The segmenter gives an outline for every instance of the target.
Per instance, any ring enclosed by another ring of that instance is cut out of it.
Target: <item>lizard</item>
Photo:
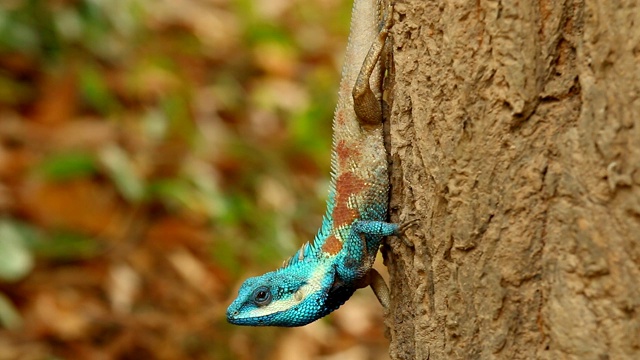
[[[228,322],[236,325],[293,327],[305,325],[325,316],[344,304],[357,289],[370,286],[385,310],[389,308],[390,294],[387,285],[381,276],[372,266],[384,237],[401,234],[406,226],[388,222],[389,182],[388,165],[383,136],[382,90],[384,68],[380,61],[392,23],[392,5],[384,6],[383,0],[354,0],[348,41],[338,94],[338,102],[334,113],[331,164],[331,179],[326,211],[320,228],[313,242],[306,243],[278,269],[260,276],[249,278],[241,285],[237,297],[228,308],[226,314]]]

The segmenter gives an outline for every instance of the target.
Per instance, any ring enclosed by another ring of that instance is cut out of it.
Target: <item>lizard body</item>
[[[382,113],[382,89],[383,71],[379,61],[391,23],[391,8],[382,9],[381,0],[355,0],[352,12],[351,27],[339,91],[338,101],[333,121],[332,173],[326,212],[320,229],[313,242],[307,243],[279,269],[257,277],[247,279],[241,287],[238,296],[227,309],[227,318],[230,323],[241,325],[301,326],[321,318],[341,306],[359,288],[371,285],[383,306],[388,307],[389,293],[384,281],[372,266],[383,237],[400,232],[398,225],[387,222],[389,187],[388,165],[383,138]],[[381,12],[386,12],[383,20]]]

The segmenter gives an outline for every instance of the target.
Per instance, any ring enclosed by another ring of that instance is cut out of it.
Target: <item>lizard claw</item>
[[[409,247],[413,248],[415,247],[413,243],[405,236],[405,233],[408,228],[416,226],[419,223],[420,219],[413,219],[398,226],[398,228],[395,235],[399,238]]]

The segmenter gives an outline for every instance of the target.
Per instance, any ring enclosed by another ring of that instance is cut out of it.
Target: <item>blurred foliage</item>
[[[5,0],[0,3],[0,359],[156,358],[167,359],[300,359],[332,354],[337,358],[362,359],[387,358],[378,306],[367,297],[351,300],[349,309],[301,329],[254,329],[226,325],[224,312],[244,277],[275,268],[303,242],[313,238],[323,214],[328,181],[332,116],[351,3],[337,0],[294,1],[290,0]]]

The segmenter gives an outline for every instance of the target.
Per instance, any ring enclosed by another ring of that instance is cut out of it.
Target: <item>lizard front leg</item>
[[[399,225],[391,223],[376,221],[357,221],[352,225],[352,229],[362,241],[362,248],[367,249],[365,242],[365,235],[384,236],[394,235],[401,238],[408,246],[413,247],[413,245],[405,239],[404,234],[406,229],[417,224],[419,220],[412,220],[412,221]],[[374,269],[370,268],[362,279],[358,282],[357,287],[362,288],[370,286],[386,312],[390,305],[390,291],[385,281],[379,273]]]

